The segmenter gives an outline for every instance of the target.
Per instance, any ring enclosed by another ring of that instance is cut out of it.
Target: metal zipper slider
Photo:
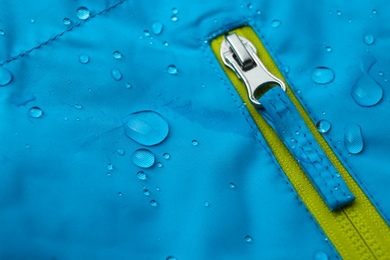
[[[243,80],[248,92],[249,99],[256,107],[262,107],[261,103],[255,98],[255,92],[261,87],[269,85],[277,85],[286,91],[286,87],[283,81],[280,80],[268,71],[257,55],[257,51],[253,44],[249,40],[234,33],[226,36],[222,43],[220,51],[225,65],[229,67],[235,71],[239,78]]]

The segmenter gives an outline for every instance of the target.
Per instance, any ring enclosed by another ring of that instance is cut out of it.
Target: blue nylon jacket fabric
[[[295,92],[314,121],[328,120],[332,128],[324,136],[387,222],[389,222],[390,202],[387,189],[390,185],[388,174],[390,100],[388,96],[390,60],[386,54],[389,44],[388,5],[386,1],[355,2],[351,4],[330,1],[323,3],[304,1],[141,1],[119,0],[39,1],[1,0],[0,17],[0,65],[12,74],[12,81],[0,87],[0,162],[0,259],[166,259],[171,256],[177,259],[309,259],[325,254],[331,259],[338,259],[339,255],[297,195],[247,112],[243,103],[218,64],[208,42],[217,32],[224,33],[229,28],[249,23],[263,40]],[[123,118],[137,111],[154,111],[161,115],[169,124],[169,135],[161,143],[147,148],[124,135]],[[350,94],[363,73],[383,89],[383,96],[377,104],[366,108],[357,104]],[[344,145],[345,126],[351,122],[360,126],[364,143],[362,152],[351,155]],[[142,148],[149,149],[161,164],[144,170],[131,161],[133,152]],[[332,68],[335,79],[326,85],[313,82],[312,72],[315,67]],[[78,19],[75,11],[82,6],[88,7],[91,16],[85,21]],[[30,117],[29,109],[37,106],[44,112],[40,118]],[[112,68],[118,68],[124,76],[119,81],[110,76]],[[163,31],[157,35],[151,31],[154,22],[163,23]],[[178,68],[178,74],[167,74],[167,67],[172,64]],[[78,62],[81,54],[89,55],[90,61],[85,64]],[[147,174],[147,180],[141,180],[136,176],[140,170]],[[115,59],[112,54],[117,50],[123,54],[122,59]],[[64,25],[63,18],[70,18],[72,25]],[[276,19],[282,23],[276,27],[271,25]],[[172,21],[172,15],[177,15],[177,21]]]

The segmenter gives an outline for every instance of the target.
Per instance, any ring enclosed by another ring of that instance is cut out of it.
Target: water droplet
[[[29,149],[30,148],[32,147],[28,144],[25,144],[25,148]]]
[[[377,14],[377,10],[375,9],[373,9],[372,12],[373,14]]]
[[[330,130],[331,126],[331,123],[329,121],[325,120],[322,120],[318,121],[316,126],[317,126],[318,131],[321,133],[326,133]]]
[[[245,235],[245,240],[247,243],[251,243],[253,240],[251,236],[247,235],[246,237]]]
[[[76,104],[75,103],[74,108],[79,110],[83,109],[83,106],[80,104]]]
[[[113,52],[113,57],[116,59],[122,59],[123,56],[122,56],[121,52],[120,52],[117,50]]]
[[[159,22],[154,22],[152,25],[152,32],[156,35],[162,34],[161,33],[163,29],[163,24]]]
[[[234,183],[230,182],[232,183],[229,183],[229,187],[233,189],[236,187]]]
[[[170,158],[170,154],[166,153],[164,153],[163,156],[166,160],[169,160]]]
[[[325,48],[327,52],[331,52],[332,50],[333,49],[329,46],[326,46]]]
[[[332,69],[325,67],[317,67],[315,68],[314,68],[311,74],[311,78],[315,83],[320,84],[326,84],[330,83],[334,80],[335,76],[334,72]]]
[[[218,23],[218,20],[216,19],[213,20],[214,23]]]
[[[118,192],[118,194],[117,192],[118,196],[122,196],[123,195],[122,192]]]
[[[207,201],[206,201],[202,204],[206,207],[209,207],[210,205],[211,204]]]
[[[199,144],[197,140],[193,140],[192,143],[193,146],[198,146]]]
[[[165,259],[168,260],[176,260],[178,259],[173,256],[169,256]]]
[[[288,74],[290,70],[290,67],[285,65],[285,66],[282,67],[285,73]]]
[[[107,165],[107,170],[112,171],[114,168],[112,164],[110,163],[108,164]]]
[[[4,36],[5,34],[4,30],[0,30],[0,36]]]
[[[253,5],[249,3],[247,6],[248,9],[252,9],[253,7]]]
[[[71,21],[69,18],[65,18],[63,19],[63,23],[66,27],[67,26],[71,25],[72,22]]]
[[[137,177],[139,180],[146,181],[148,178],[146,174],[142,171],[138,171],[140,172],[137,172]]]
[[[163,168],[163,164],[160,162],[158,162],[157,165],[157,167],[161,168],[162,166]]]
[[[83,64],[85,64],[89,62],[90,60],[89,56],[86,54],[82,54],[80,55],[79,56],[79,62]]]
[[[374,43],[375,39],[373,35],[371,34],[367,34],[369,33],[363,35],[363,39],[364,43],[368,45],[372,45]]]
[[[12,76],[11,72],[7,69],[3,67],[0,66],[0,86],[4,86],[10,83],[11,82],[13,77]]]
[[[170,65],[168,65],[167,70],[168,73],[172,75],[176,75],[178,72],[178,70],[176,66],[172,64]]]
[[[341,176],[338,172],[337,174],[336,172],[335,177],[340,178]]]
[[[167,136],[169,132],[169,126],[166,120],[159,114],[153,111],[142,111],[129,114],[124,120],[125,135],[135,141],[143,145],[150,146],[158,144],[162,142]]]
[[[29,115],[34,118],[39,118],[43,116],[43,111],[38,107],[31,107],[29,110]]]
[[[178,9],[176,8],[172,8],[172,14],[178,14]]]
[[[339,10],[336,11],[338,12],[336,12],[338,16],[341,16],[342,14],[343,13]]]
[[[162,190],[158,187],[156,187],[156,191],[159,191]]]
[[[313,256],[313,260],[328,260],[329,258],[327,254],[325,252],[321,251],[316,251]]]
[[[260,10],[256,10],[256,12],[259,16],[261,13],[261,11]]]
[[[173,22],[177,22],[178,21],[178,17],[176,15],[172,15],[171,18],[171,19]]]
[[[132,158],[131,158],[134,164],[142,168],[149,168],[153,166],[155,162],[155,156],[150,150],[144,149],[138,149],[132,154]]]
[[[300,135],[300,132],[298,131],[295,132],[296,135]]]
[[[121,148],[116,151],[120,156],[124,156],[125,154],[125,150],[122,148]]]
[[[35,23],[35,19],[30,19],[30,23]]]
[[[150,195],[150,191],[148,189],[144,188],[143,190],[143,194],[146,196],[149,196]]]
[[[82,20],[85,20],[89,18],[90,14],[90,12],[86,7],[82,6],[83,7],[79,7],[77,10],[77,17]]]
[[[144,30],[143,32],[144,36],[149,37],[150,36],[150,32],[148,30]]]
[[[352,97],[357,104],[364,107],[373,106],[379,103],[383,96],[383,90],[381,86],[373,79],[366,73],[362,73],[361,75],[356,81],[353,87],[352,88]]]
[[[205,84],[201,84],[202,89],[203,88],[207,86]]]
[[[111,75],[114,80],[119,81],[122,79],[123,75],[121,71],[117,68],[112,68],[111,71]]]
[[[384,75],[382,71],[380,71],[377,73],[381,76],[383,76]]]
[[[273,20],[271,23],[271,25],[273,28],[277,28],[281,25],[281,21],[277,20]]]
[[[153,200],[150,201],[150,206],[155,207],[159,206],[158,205],[157,201]]]
[[[344,133],[344,143],[349,153],[354,154],[356,154],[360,153],[363,149],[363,139],[360,126],[356,124],[352,123],[350,123],[345,126]]]
[[[169,44],[167,41],[163,41],[163,45],[166,46],[170,45]]]

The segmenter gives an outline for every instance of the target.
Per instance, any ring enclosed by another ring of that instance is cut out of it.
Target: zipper
[[[362,190],[335,155],[289,87],[275,63],[254,31],[248,25],[229,32],[214,39],[211,43],[211,47],[219,63],[244,102],[248,110],[284,172],[291,182],[302,201],[335,247],[343,259],[390,259],[390,230],[388,225]],[[307,143],[302,138],[298,144],[294,138],[294,144],[288,143],[288,139],[293,133],[286,134],[291,122],[295,122],[293,128],[308,128],[306,136],[310,136]],[[330,181],[336,181],[330,190],[323,187]],[[314,154],[310,148],[313,143],[319,147]],[[316,178],[328,169],[335,169],[328,172],[322,178]],[[295,121],[302,120],[303,124],[296,126]],[[306,159],[313,156],[318,159],[311,161]],[[318,161],[326,162],[318,166]],[[298,151],[303,149],[304,153]]]

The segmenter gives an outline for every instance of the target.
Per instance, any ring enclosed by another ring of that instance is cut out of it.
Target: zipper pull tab
[[[234,33],[226,36],[226,37],[222,43],[220,51],[225,65],[234,70],[238,76],[243,80],[248,92],[249,99],[256,107],[262,107],[262,104],[256,99],[255,95],[256,91],[262,87],[277,85],[286,91],[286,87],[283,81],[276,77],[267,70],[257,55],[257,50],[250,41],[243,37],[239,36],[235,33]]]

